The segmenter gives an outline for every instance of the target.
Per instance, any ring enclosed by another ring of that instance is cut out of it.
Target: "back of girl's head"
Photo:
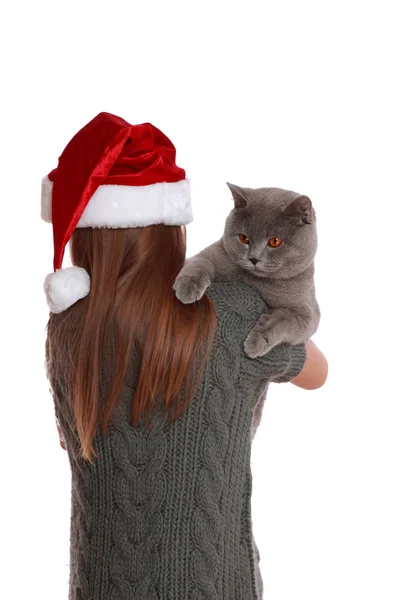
[[[131,423],[134,427],[146,414],[146,425],[151,425],[151,412],[161,404],[172,420],[179,418],[189,405],[198,386],[215,327],[215,314],[211,301],[205,296],[196,304],[184,305],[175,296],[172,286],[185,261],[186,243],[186,227],[160,224],[147,226],[123,229],[101,228],[76,228],[70,241],[71,260],[74,266],[83,267],[89,274],[91,282],[90,293],[62,313],[50,315],[46,348],[50,382],[63,381],[63,389],[66,397],[59,400],[69,403],[80,443],[82,456],[90,461],[93,450],[93,439],[99,424],[106,433],[135,349],[135,359],[141,362],[132,402]]]

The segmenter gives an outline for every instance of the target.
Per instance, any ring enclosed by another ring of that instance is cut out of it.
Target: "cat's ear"
[[[302,220],[300,222],[311,224],[313,216],[312,213],[312,204],[310,198],[304,195],[300,195],[287,206],[283,211],[283,215],[290,217],[297,217]]]
[[[230,183],[226,182],[228,187],[231,191],[234,202],[235,207],[236,209],[245,207],[249,204],[245,196],[245,191],[241,188],[240,187]]]

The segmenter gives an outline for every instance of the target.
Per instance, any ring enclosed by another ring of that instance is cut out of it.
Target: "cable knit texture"
[[[206,292],[216,308],[217,329],[213,344],[198,391],[187,411],[174,423],[168,424],[159,411],[154,415],[150,432],[144,428],[144,417],[135,429],[129,423],[130,407],[139,365],[133,362],[115,414],[115,422],[109,436],[103,436],[99,427],[94,442],[98,458],[93,466],[79,458],[77,437],[62,389],[53,382],[55,409],[67,446],[72,478],[70,543],[70,571],[69,600],[260,600],[263,596],[263,585],[259,567],[260,555],[253,535],[251,507],[252,479],[250,458],[252,441],[255,431],[253,419],[256,405],[263,400],[269,383],[289,381],[301,371],[306,357],[305,346],[278,345],[264,357],[251,359],[244,353],[243,344],[248,333],[266,307],[258,292],[241,282],[213,283]]]

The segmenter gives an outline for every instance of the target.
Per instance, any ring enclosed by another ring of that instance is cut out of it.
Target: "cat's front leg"
[[[184,304],[192,303],[201,299],[214,277],[215,271],[213,264],[206,258],[198,255],[187,260],[176,279],[173,285],[176,297]]]
[[[276,334],[276,327],[274,333],[274,323],[273,310],[268,313],[260,316],[256,324],[249,333],[244,343],[244,347],[245,351],[250,358],[254,358],[262,356],[279,343],[278,337]]]
[[[318,323],[318,315],[314,315],[310,310],[309,314],[305,311],[301,314],[292,309],[280,308],[278,309],[272,309],[267,313],[261,315],[256,324],[250,332],[247,337],[244,344],[245,351],[249,357],[254,358],[262,356],[271,350],[275,346],[283,342],[294,344],[302,343],[307,341],[315,331]]]

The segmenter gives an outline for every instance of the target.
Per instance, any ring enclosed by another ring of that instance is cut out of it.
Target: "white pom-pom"
[[[51,273],[45,278],[44,285],[44,289],[50,311],[54,313],[61,313],[79,300],[87,296],[90,290],[90,277],[86,270],[80,267],[73,266],[63,269],[58,269],[55,273]]]

